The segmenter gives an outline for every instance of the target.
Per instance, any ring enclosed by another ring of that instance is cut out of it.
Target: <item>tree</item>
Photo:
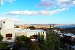
[[[21,36],[20,36],[22,40],[23,41],[24,41],[28,38],[27,37],[23,35]]]
[[[49,33],[51,34],[47,34],[47,40],[45,44],[46,44],[47,48],[47,50],[58,50],[60,47],[60,40],[58,36],[59,35],[57,35],[53,32]]]
[[[21,36],[17,36],[16,39],[17,41],[16,42],[23,47],[25,47],[29,48],[30,44],[30,38],[27,37],[23,35]]]
[[[31,29],[35,29],[35,27],[34,26],[30,26],[27,28]]]
[[[16,38],[16,42],[20,44],[23,43],[23,42],[20,36],[17,36]]]
[[[46,45],[41,43],[37,43],[41,50],[47,50],[47,46]]]
[[[4,43],[1,42],[0,45],[0,49],[7,49],[7,47],[8,45]]]
[[[44,35],[42,33],[41,36],[38,32],[38,39],[39,43],[44,43]]]
[[[19,26],[14,27],[17,28],[19,28]]]
[[[17,45],[14,45],[12,50],[19,50],[20,49],[20,45],[19,44],[15,44]]]
[[[37,43],[35,42],[31,42],[30,49],[28,50],[40,50],[40,49]]]
[[[39,32],[38,35],[38,43],[37,43],[41,50],[47,50],[47,48],[44,42],[45,42],[44,37],[44,35],[42,33],[41,36]]]
[[[3,37],[0,33],[0,41],[2,41]]]

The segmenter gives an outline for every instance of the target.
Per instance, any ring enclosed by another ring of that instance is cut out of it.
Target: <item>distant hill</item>
[[[14,27],[19,26],[19,28],[25,29],[26,28],[30,26],[34,26],[36,28],[49,28],[50,26],[50,24],[25,24],[23,25],[14,25]],[[63,26],[61,27],[66,26],[64,27],[68,26],[67,27],[75,26],[75,24],[54,24],[54,27],[59,27]],[[1,28],[1,24],[0,26]],[[51,23],[51,25],[52,25],[52,24]]]
[[[36,28],[49,28],[50,26],[50,24],[26,24],[22,25],[18,25],[20,29],[21,27],[23,29],[29,27],[30,26],[34,26]],[[66,26],[70,27],[71,26],[75,26],[75,24],[54,24],[54,27],[62,26]],[[52,27],[52,24],[51,25]]]

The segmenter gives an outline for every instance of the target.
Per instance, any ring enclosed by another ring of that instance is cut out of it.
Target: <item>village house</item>
[[[1,28],[0,32],[3,37],[4,37],[2,41],[10,42],[14,42],[16,37],[16,36],[20,36],[23,35],[29,37],[34,36],[32,35],[36,35],[37,37],[38,34],[42,35],[43,33],[44,37],[44,41],[46,38],[46,31],[42,30],[35,30],[25,29],[23,30],[19,28],[14,28],[14,21],[8,18],[1,20]]]

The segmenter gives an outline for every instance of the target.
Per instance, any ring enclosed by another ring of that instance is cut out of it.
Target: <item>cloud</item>
[[[64,11],[68,9],[64,8],[61,8],[63,9],[58,9],[49,11],[43,10],[39,12],[39,14],[44,15],[51,15]]]
[[[70,7],[75,5],[75,0],[56,0],[58,6],[63,7]]]
[[[6,13],[9,15],[35,15],[39,12],[35,11],[32,11],[27,10],[23,11],[13,11]]]
[[[50,0],[41,0],[40,4],[39,2],[38,5],[40,7],[42,7],[50,9],[51,7],[55,8],[53,7],[58,7],[58,8],[62,7],[63,8],[67,8],[75,5],[75,0],[52,0],[54,1]]]
[[[16,0],[8,0],[8,2],[12,2],[11,3],[15,1]]]
[[[75,1],[73,1],[74,6],[75,5]]]
[[[7,18],[15,21],[18,21],[18,19],[16,18],[4,17],[0,17],[0,20],[7,19]]]
[[[0,0],[0,4],[3,5],[5,3],[3,2],[8,2],[12,3],[16,0]]]
[[[38,5],[40,7],[48,8],[48,9],[49,10],[41,10],[37,11],[33,10],[35,11],[26,10],[22,11],[16,10],[4,13],[7,15],[31,15],[29,16],[38,15],[52,15],[66,10],[70,8],[68,7],[74,6],[75,4],[75,0],[41,0],[40,4],[39,2]],[[8,0],[6,1],[11,2],[16,1],[14,0]],[[3,2],[7,0],[2,0],[1,0]],[[51,8],[52,6],[52,9],[49,9],[50,7]],[[55,9],[55,7],[56,7],[56,8]],[[54,8],[54,9],[53,10],[53,8]]]
[[[50,0],[42,0],[38,5],[39,7],[43,7],[48,8],[54,6],[54,3]]]
[[[60,8],[62,9],[50,10],[46,10],[34,11],[30,11],[26,10],[22,11],[15,11],[7,12],[6,15],[31,15],[29,16],[36,15],[53,15],[53,14],[61,12],[67,10],[66,8]]]
[[[3,1],[1,0],[0,1],[1,6],[3,3]]]
[[[9,19],[13,20],[15,25],[21,25],[25,24],[25,20],[21,20],[17,18],[13,18],[12,16],[12,18],[8,17],[0,17],[0,26],[1,24],[1,20],[5,19]]]

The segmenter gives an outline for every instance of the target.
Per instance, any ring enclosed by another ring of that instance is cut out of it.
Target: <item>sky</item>
[[[54,24],[75,24],[75,0],[0,0],[0,20],[2,20],[6,18],[8,18],[13,19],[16,24],[51,24],[49,23]]]

